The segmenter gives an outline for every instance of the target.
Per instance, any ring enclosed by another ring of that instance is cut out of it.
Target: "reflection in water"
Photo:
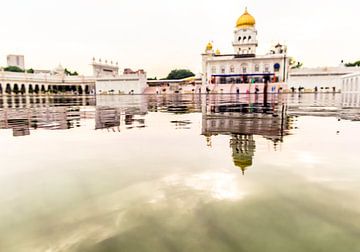
[[[254,138],[253,140],[253,135],[232,135],[230,142],[230,145],[232,149],[233,154],[232,155],[234,162],[234,164],[242,170],[243,175],[245,174],[245,170],[246,170],[251,167],[253,163],[253,159],[255,151],[256,145]]]
[[[0,118],[1,129],[11,129],[14,136],[33,134],[29,137],[13,138],[0,129],[1,168],[0,173],[0,251],[14,252],[23,251],[199,251],[266,251],[270,252],[287,251],[297,252],[310,251],[359,251],[360,221],[358,150],[360,139],[356,137],[360,127],[358,122],[339,120],[345,114],[353,118],[360,113],[356,108],[342,110],[339,96],[321,94],[316,95],[276,95],[267,97],[265,103],[262,96],[238,95],[104,96],[94,98],[55,98],[39,96],[27,97],[5,96],[1,99]],[[210,149],[204,143],[204,136],[207,140]],[[339,127],[342,134],[335,134]]]
[[[293,123],[293,117],[287,115],[287,106],[283,100],[271,100],[264,107],[264,103],[259,103],[259,97],[255,96],[254,103],[250,100],[242,99],[233,95],[230,99],[220,100],[222,99],[208,100],[203,110],[202,134],[206,137],[208,145],[211,146],[211,136],[218,135],[230,135],[230,145],[232,149],[234,164],[241,169],[244,175],[245,170],[251,167],[253,163],[253,157],[255,153],[256,144],[253,136],[261,136],[273,142],[275,151],[278,144],[283,142],[284,136],[288,135]]]

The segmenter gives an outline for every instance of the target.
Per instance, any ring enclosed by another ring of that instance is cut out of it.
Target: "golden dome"
[[[221,53],[219,49],[217,49],[215,53],[216,55],[220,55]]]
[[[248,12],[246,7],[244,14],[238,18],[236,25],[237,28],[241,28],[252,27],[256,24],[255,18],[251,15]]]
[[[207,46],[206,47],[206,51],[211,51],[213,48],[213,46],[211,42],[208,42]]]

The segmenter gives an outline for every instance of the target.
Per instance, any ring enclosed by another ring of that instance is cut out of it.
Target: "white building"
[[[15,72],[0,71],[0,95],[17,94],[23,95],[30,94],[54,94],[58,93],[77,94],[102,94],[142,94],[147,86],[146,74],[142,69],[135,72],[130,69],[125,69],[123,74],[119,76],[118,69],[119,69],[118,64],[109,63],[106,61],[103,63],[93,60],[92,64],[94,76],[86,76],[80,75],[74,76],[70,76],[65,73],[65,69],[60,65],[53,70],[35,70],[34,73],[22,72],[21,73]]]
[[[342,78],[342,106],[345,107],[360,107],[360,72],[352,74],[350,74],[343,77]]]
[[[147,86],[147,79],[146,74],[143,70],[139,70],[135,72],[128,69],[126,69],[122,75],[118,75],[113,77],[103,77],[97,78],[95,86],[96,86],[96,94],[100,95],[103,94],[143,94]]]
[[[8,55],[7,58],[7,65],[10,66],[15,66],[21,68],[21,69],[25,69],[25,64],[24,55]]]
[[[277,92],[285,88],[285,84],[288,78],[289,59],[286,46],[278,44],[266,55],[257,55],[256,50],[258,45],[256,23],[255,18],[249,14],[246,9],[244,13],[238,18],[234,32],[234,37],[233,44],[234,52],[230,54],[221,54],[219,50],[214,51],[213,44],[209,42],[206,47],[205,53],[202,54],[202,80],[203,90],[215,93],[246,93],[263,92],[265,80],[269,82],[268,88],[267,92]]]
[[[119,72],[119,70],[118,63],[114,64],[113,63],[112,61],[108,62],[106,59],[103,64],[100,58],[98,62],[95,61],[95,58],[93,58],[92,66],[93,68],[93,76],[98,77],[111,76],[113,77],[118,76]]]
[[[342,90],[342,78],[347,75],[353,73],[360,72],[360,67],[350,67],[340,66],[338,67],[325,67],[309,68],[291,69],[289,73],[288,87],[292,87],[296,88],[301,87],[313,91],[317,87],[318,91],[325,90],[332,90],[334,86],[337,92],[338,91]]]

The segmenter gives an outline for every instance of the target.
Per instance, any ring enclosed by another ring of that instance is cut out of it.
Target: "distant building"
[[[216,93],[252,93],[264,91],[264,82],[269,81],[268,92],[277,92],[285,88],[285,84],[288,78],[289,58],[287,55],[287,47],[280,44],[277,45],[265,55],[257,55],[256,50],[258,45],[256,23],[255,18],[246,11],[238,18],[234,32],[234,37],[233,44],[234,52],[230,54],[222,54],[218,49],[214,50],[213,45],[210,41],[207,45],[205,51],[202,55],[202,78],[203,90]]]
[[[288,87],[296,87],[294,88],[303,87],[306,89],[314,90],[316,86],[319,91],[324,90],[332,90],[333,86],[339,92],[342,88],[342,78],[347,75],[358,72],[360,73],[360,67],[351,67],[339,66],[337,67],[328,67],[306,68],[294,69],[290,70],[288,83]]]
[[[101,63],[101,59],[96,63],[94,58],[92,64],[94,76],[75,75],[71,76],[65,73],[65,68],[61,65],[52,70],[36,70],[32,73],[24,72],[14,72],[0,71],[0,94],[44,94],[49,93],[53,94],[60,93],[65,93],[74,95],[81,94],[89,95],[97,93],[98,94],[142,94],[147,86],[146,72],[142,69],[134,71],[128,68],[124,69],[124,74],[119,75],[119,70],[118,63],[108,62]],[[8,55],[8,65],[21,67],[24,64],[23,55],[16,59],[16,55]]]
[[[95,58],[93,58],[92,66],[93,68],[93,76],[98,77],[103,77],[110,76],[114,77],[118,75],[119,74],[119,70],[118,63],[113,64],[113,62],[108,62],[106,59],[103,64],[100,58],[98,62],[95,61]]]
[[[130,69],[126,69],[122,75],[110,76],[98,77],[96,80],[96,94],[143,94],[147,86],[147,79],[146,74],[143,70],[133,71]]]
[[[8,55],[7,58],[7,65],[10,66],[15,66],[21,68],[21,69],[25,69],[25,64],[24,55]]]

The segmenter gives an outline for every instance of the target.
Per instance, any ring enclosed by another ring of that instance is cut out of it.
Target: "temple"
[[[222,54],[219,49],[215,50],[212,41],[206,45],[205,51],[202,55],[202,86],[207,92],[218,93],[250,93],[273,92],[280,92],[286,88],[286,84],[288,77],[289,65],[290,61],[287,55],[287,48],[285,45],[277,44],[265,55],[257,55],[256,51],[258,46],[256,23],[255,19],[245,8],[245,12],[238,19],[234,30],[233,49],[233,53],[226,54]],[[265,81],[269,83],[268,89],[264,90],[264,85]]]

